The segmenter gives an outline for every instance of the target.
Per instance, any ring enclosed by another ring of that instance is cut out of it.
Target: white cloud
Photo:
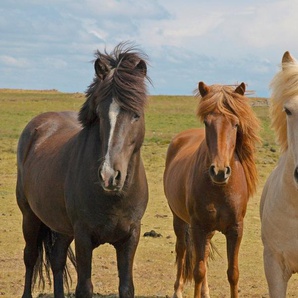
[[[28,61],[25,59],[21,59],[6,55],[0,55],[0,63],[7,67],[24,68],[29,66],[30,65]]]
[[[45,2],[36,0],[2,0],[0,10],[1,18],[0,67],[7,69],[23,68],[24,76],[29,79],[22,84],[28,84],[27,88],[32,88],[39,77],[38,87],[47,85],[47,89],[55,88],[64,91],[83,91],[91,81],[93,74],[93,66],[89,63],[93,58],[93,53],[97,49],[110,51],[119,42],[125,40],[135,41],[149,55],[150,61],[149,73],[153,80],[154,86],[153,93],[183,94],[191,94],[198,81],[229,83],[246,81],[251,89],[256,89],[257,94],[268,95],[268,84],[275,72],[284,51],[289,50],[298,57],[298,30],[297,21],[298,1],[284,0],[241,1],[195,0],[184,1],[172,0],[67,0],[63,1],[55,0]],[[0,88],[12,83],[18,88],[19,81],[8,72],[0,77]]]

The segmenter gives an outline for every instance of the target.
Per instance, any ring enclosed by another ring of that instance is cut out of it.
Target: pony
[[[289,52],[285,52],[282,59],[282,65],[281,69],[273,78],[270,85],[272,91],[270,101],[270,111],[272,128],[275,132],[277,137],[277,141],[280,146],[280,158],[275,168],[268,178],[264,186],[260,203],[261,235],[264,248],[263,253],[264,268],[270,295],[271,298],[279,298],[286,297],[287,285],[292,274],[298,272],[298,240],[297,236],[298,218],[298,152],[297,148],[298,140],[298,63]]]
[[[20,136],[17,152],[17,179],[16,192],[17,202],[23,216],[23,232],[25,241],[24,260],[26,271],[23,298],[32,297],[32,282],[37,272],[42,272],[42,253],[45,249],[46,265],[51,267],[54,279],[54,294],[56,298],[64,297],[63,273],[65,269],[67,254],[71,256],[70,245],[73,239],[75,243],[75,254],[77,269],[77,283],[75,294],[77,298],[92,298],[93,289],[91,274],[92,251],[101,244],[108,243],[115,246],[119,279],[119,297],[134,297],[133,270],[134,257],[139,240],[141,219],[146,209],[148,198],[148,189],[146,176],[140,152],[145,132],[144,110],[147,102],[147,67],[147,55],[128,42],[124,42],[117,45],[111,53],[97,51],[94,64],[95,74],[93,81],[86,92],[86,100],[79,112],[49,112],[39,115],[29,122]]]
[[[259,123],[248,102],[248,98],[244,96],[246,87],[243,82],[236,88],[223,85],[214,85],[208,86],[203,82],[199,82],[197,95],[201,96],[196,115],[204,122],[205,128],[199,128],[191,129],[181,132],[172,139],[167,152],[164,175],[164,192],[173,215],[173,225],[176,238],[176,257],[177,271],[173,298],[182,298],[183,287],[185,282],[194,279],[194,297],[210,297],[207,279],[207,260],[211,250],[211,240],[216,230],[221,232],[225,235],[227,243],[228,269],[227,273],[230,286],[231,297],[238,297],[238,281],[239,277],[238,262],[238,254],[243,232],[243,223],[249,197],[255,193],[257,181],[257,172],[254,160],[256,144],[259,140],[258,132],[259,128]]]

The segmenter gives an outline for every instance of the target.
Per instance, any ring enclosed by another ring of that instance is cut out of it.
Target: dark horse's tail
[[[34,268],[33,277],[33,287],[36,285],[44,290],[45,287],[46,278],[50,286],[52,285],[51,278],[50,270],[51,266],[50,263],[50,259],[52,252],[54,244],[58,234],[50,229],[50,228],[43,224],[42,225],[39,232],[37,245],[38,251],[38,257]],[[64,284],[69,292],[69,287],[72,282],[72,279],[68,268],[65,264],[64,273]],[[68,247],[67,255],[71,262],[76,269],[76,259],[73,251],[71,247]],[[45,272],[46,277],[45,279],[44,273]],[[38,285],[36,284],[38,279]]]
[[[184,265],[183,267],[182,276],[185,281],[190,281],[190,283],[193,279],[193,273],[195,264],[194,247],[191,231],[191,227],[189,226],[186,228],[185,235],[186,252]],[[210,245],[210,252],[209,257],[212,259],[216,258],[215,257],[215,252],[220,256],[221,256],[219,252],[211,240]]]

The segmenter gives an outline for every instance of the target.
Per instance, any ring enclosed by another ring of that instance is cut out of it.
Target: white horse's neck
[[[281,181],[284,185],[284,191],[287,192],[288,198],[288,199],[292,200],[293,198],[297,203],[298,206],[298,190],[297,185],[294,181],[295,161],[294,155],[291,149],[287,149],[280,158],[278,168],[280,165],[280,168],[282,172],[282,179]]]

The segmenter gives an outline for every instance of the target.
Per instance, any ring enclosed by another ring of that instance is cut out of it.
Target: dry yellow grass
[[[172,295],[175,276],[175,238],[172,227],[172,217],[163,192],[162,178],[167,145],[173,135],[184,129],[200,125],[195,117],[196,99],[189,97],[154,96],[150,98],[150,102],[147,111],[147,124],[146,137],[143,148],[143,156],[147,172],[150,193],[149,204],[142,222],[142,234],[153,229],[163,236],[159,238],[141,237],[135,260],[134,273],[136,297],[164,297]],[[36,114],[51,110],[78,110],[83,102],[84,98],[81,94],[66,94],[53,91],[48,92],[0,90],[0,244],[0,297],[21,297],[24,281],[24,267],[22,258],[24,243],[21,231],[21,214],[16,204],[14,191],[16,178],[16,160],[15,156],[17,139],[23,127]],[[260,178],[257,194],[249,202],[245,222],[244,235],[240,251],[240,297],[269,297],[262,264],[262,246],[260,236],[259,203],[261,193],[265,180],[277,161],[278,155],[278,149],[274,142],[274,137],[269,127],[268,108],[258,104],[254,108],[262,123],[263,145],[259,147],[259,152],[257,161]],[[107,297],[117,295],[118,281],[114,248],[109,245],[105,245],[94,250],[92,278],[95,292]],[[211,297],[229,297],[229,286],[226,276],[227,262],[224,236],[218,233],[214,238],[214,242],[223,257],[218,256],[209,264],[209,278]],[[298,297],[298,284],[296,276],[289,284],[289,297]],[[185,297],[192,297],[194,287],[190,284],[185,287]],[[76,280],[75,272],[72,267],[73,285],[70,290],[73,294]],[[47,294],[43,297],[53,297],[51,288],[46,288]],[[35,297],[39,296],[39,291],[35,291]]]

